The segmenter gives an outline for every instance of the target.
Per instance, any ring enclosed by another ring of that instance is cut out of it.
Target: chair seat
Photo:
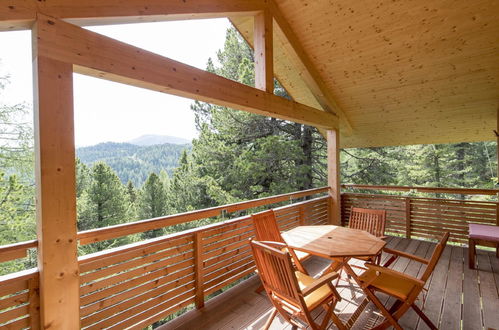
[[[375,270],[369,269],[359,276],[359,279],[363,282],[369,282],[371,286],[381,291],[398,298],[401,300],[406,300],[411,291],[415,288],[414,284],[401,278],[382,273],[378,275]],[[376,278],[373,280],[374,276]],[[371,282],[369,281],[374,280]]]
[[[305,297],[305,302],[308,308],[312,310],[322,303],[329,296],[333,294],[332,290],[330,288],[326,283]],[[299,271],[295,272],[297,278],[300,289],[302,290],[311,284],[316,279]]]

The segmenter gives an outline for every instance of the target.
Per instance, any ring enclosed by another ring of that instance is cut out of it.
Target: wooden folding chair
[[[432,273],[442,254],[447,242],[450,232],[446,232],[441,239],[434,250],[430,259],[426,259],[403,252],[386,248],[384,251],[393,255],[384,266],[377,265],[366,263],[368,270],[359,276],[361,287],[367,295],[370,300],[377,306],[385,317],[384,321],[373,329],[385,329],[391,325],[396,329],[403,329],[397,322],[409,308],[413,308],[430,329],[438,329],[415,303],[419,295],[424,288],[426,282]],[[424,273],[419,279],[408,275],[385,267],[390,264],[398,257],[404,257],[427,265]],[[382,292],[397,299],[392,307],[388,310],[375,295],[376,291]]]
[[[385,238],[384,234],[386,221],[386,211],[384,210],[371,209],[351,207],[349,222],[349,228],[357,229],[366,231],[375,236],[381,238]],[[376,264],[379,264],[381,257],[381,252],[379,255],[372,257],[357,257],[354,259],[358,259]]]
[[[338,277],[338,273],[330,273],[318,279],[313,278],[294,268],[289,253],[283,250],[287,245],[276,242],[268,242],[250,241],[252,250],[261,281],[274,308],[263,329],[268,329],[276,315],[278,313],[294,327],[301,327],[300,321],[306,323],[313,329],[326,329],[331,319],[339,329],[346,329],[342,322],[334,312],[335,305],[341,298],[331,281]],[[323,320],[320,325],[316,323],[310,313],[321,306],[326,312]]]
[[[269,241],[282,243],[286,244],[282,237],[276,219],[275,214],[273,210],[268,210],[251,215],[255,231],[255,236],[257,241]],[[305,260],[312,256],[308,253],[300,251],[296,251],[287,247],[284,248],[290,253],[295,263],[297,268],[303,273],[308,274],[304,267],[300,264]]]

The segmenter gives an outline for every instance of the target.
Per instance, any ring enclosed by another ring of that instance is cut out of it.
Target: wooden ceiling
[[[342,148],[437,143],[448,143],[493,140],[499,101],[499,0],[464,0],[398,1],[394,0],[360,1],[339,0],[333,1],[295,0],[275,0],[279,10],[290,26],[297,40],[317,71],[320,77],[353,128],[351,132],[342,130],[341,143]],[[277,26],[274,30],[274,55],[275,75],[297,102],[318,108],[320,105],[306,81],[303,67],[290,52],[290,44]],[[252,42],[253,18],[233,17],[232,21],[246,39]]]

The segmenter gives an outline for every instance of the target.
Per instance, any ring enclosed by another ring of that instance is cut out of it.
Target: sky
[[[75,145],[81,147],[109,141],[122,142],[147,134],[169,135],[189,139],[195,138],[197,134],[194,122],[194,116],[190,108],[192,100],[107,81],[74,73]],[[178,61],[191,65],[204,70],[209,57],[215,59],[217,50],[222,49],[225,39],[225,32],[231,26],[227,19],[198,20],[88,27],[93,31]],[[10,83],[0,95],[0,103],[13,104],[26,102],[31,106],[33,100],[31,50],[31,35],[29,31],[17,31],[13,32],[0,32],[0,76],[10,75]]]

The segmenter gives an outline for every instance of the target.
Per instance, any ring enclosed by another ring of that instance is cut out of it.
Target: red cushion
[[[489,225],[473,224],[469,224],[469,237],[475,239],[479,239],[488,241],[492,241],[499,242],[499,226]]]

